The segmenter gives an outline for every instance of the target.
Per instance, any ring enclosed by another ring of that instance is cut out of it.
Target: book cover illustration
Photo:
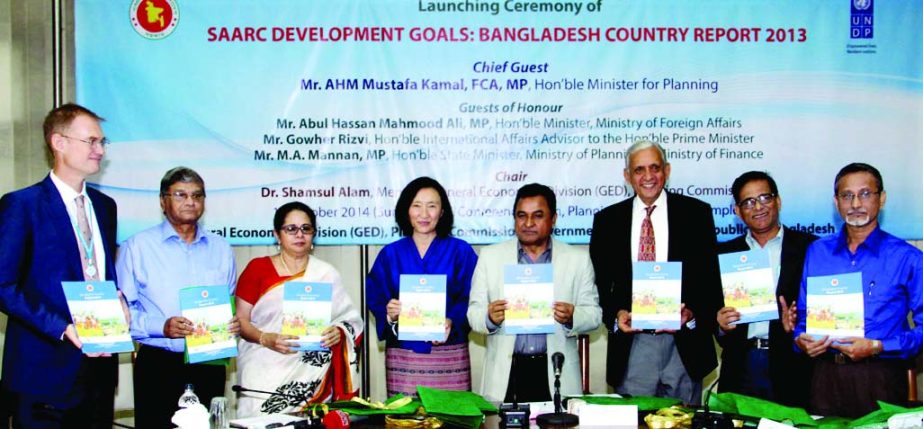
[[[682,262],[634,262],[633,267],[632,294],[632,329],[650,330],[667,329],[676,330],[680,329],[681,315],[681,286]]]
[[[807,309],[806,332],[816,338],[827,336],[835,338],[850,337],[864,337],[864,301],[861,272],[826,276],[808,277],[806,303]]]
[[[232,312],[229,293],[227,285],[213,285],[189,287],[179,290],[181,315],[194,323],[193,333],[185,338],[189,364],[218,359],[237,356],[237,338],[228,331],[228,324],[232,317]]]
[[[332,283],[316,282],[288,282],[283,285],[283,301],[282,334],[298,336],[298,340],[291,340],[293,350],[304,351],[315,351],[328,350],[322,344],[322,333],[330,325],[332,313]]]
[[[775,292],[776,286],[767,251],[761,249],[719,255],[721,277],[725,306],[733,307],[740,313],[741,319],[732,324],[741,324],[778,319],[778,309],[775,298]]]
[[[118,296],[114,282],[110,281],[77,281],[71,282],[65,281],[62,285],[68,307],[84,353],[108,353],[133,352],[134,348],[129,331],[129,327]]]
[[[398,327],[398,339],[416,341],[445,341],[446,300],[446,275],[400,275],[400,294],[401,310]]]
[[[554,301],[553,272],[552,264],[513,264],[504,266],[504,297],[507,301],[509,307],[505,313],[504,329],[506,334],[530,334],[553,333],[555,328],[552,305]]]

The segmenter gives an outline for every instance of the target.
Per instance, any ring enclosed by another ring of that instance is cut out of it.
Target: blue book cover
[[[509,306],[505,313],[504,334],[542,334],[553,333],[555,329],[552,306],[554,301],[553,272],[552,264],[512,264],[504,266],[504,297],[507,301]]]
[[[816,338],[827,336],[834,338],[853,337],[864,337],[864,300],[861,271],[853,273],[825,276],[807,277],[806,282],[807,290],[806,303],[807,309],[806,332]]]
[[[763,249],[720,254],[719,259],[725,306],[733,307],[740,313],[741,319],[733,324],[741,324],[778,319],[778,309],[775,297],[776,286],[767,251]]]
[[[413,275],[405,274],[400,276],[400,286],[399,299],[401,303],[401,309],[398,326],[398,339],[404,341],[444,341],[446,337],[445,327],[446,311],[446,275]]]
[[[188,354],[188,363],[195,363],[237,356],[237,338],[228,331],[228,324],[232,317],[229,291],[227,285],[214,285],[210,286],[198,286],[185,288],[179,291],[181,315],[194,323],[193,334],[186,337],[186,346]]]
[[[64,281],[62,285],[68,307],[84,353],[108,353],[133,352],[134,348],[129,331],[129,327],[118,296],[115,285],[112,281]]]
[[[631,320],[632,328],[646,330],[668,329],[675,330],[680,329],[681,313],[682,262],[634,262],[633,267],[632,292],[632,313]]]
[[[293,350],[304,351],[317,351],[328,350],[322,344],[322,334],[325,329],[330,326],[332,311],[332,292],[333,284],[328,282],[286,282],[283,287],[283,305],[282,334],[298,336],[298,340],[291,340]]]

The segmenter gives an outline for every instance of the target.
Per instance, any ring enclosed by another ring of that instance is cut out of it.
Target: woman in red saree
[[[280,253],[272,256],[256,258],[249,263],[238,281],[237,294],[237,313],[241,322],[241,338],[237,360],[239,383],[246,388],[276,392],[272,395],[247,392],[239,394],[237,417],[296,411],[306,404],[352,398],[359,389],[357,345],[362,332],[361,315],[342,286],[339,272],[330,264],[310,255],[316,230],[316,217],[312,209],[299,202],[292,202],[279,207],[274,218],[274,231],[280,246]],[[332,302],[331,323],[323,332],[323,344],[329,351],[295,352],[291,347],[295,336],[281,334],[282,321],[283,285],[288,281],[332,283]]]

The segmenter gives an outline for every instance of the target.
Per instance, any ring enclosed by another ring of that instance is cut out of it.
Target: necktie
[[[84,279],[90,281],[99,279],[99,273],[95,261],[92,230],[89,226],[88,219],[86,213],[84,195],[79,195],[75,198],[76,208],[76,215],[78,226],[80,230],[79,238],[80,238],[78,245],[84,274]]]
[[[646,207],[646,215],[641,225],[641,231],[638,249],[638,261],[655,261],[656,259],[654,231],[651,220],[651,214],[656,206],[654,205]]]

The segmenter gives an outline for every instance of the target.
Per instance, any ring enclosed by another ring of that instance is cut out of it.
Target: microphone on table
[[[536,421],[540,428],[555,427],[577,427],[579,424],[579,418],[575,415],[563,412],[561,403],[560,386],[560,378],[565,358],[562,352],[556,352],[551,357],[553,370],[555,379],[554,382],[554,394],[553,398],[555,410],[555,413],[548,413],[537,416]]]
[[[559,378],[560,377],[564,361],[564,355],[560,352],[555,352],[552,356],[552,364],[555,378]]]

